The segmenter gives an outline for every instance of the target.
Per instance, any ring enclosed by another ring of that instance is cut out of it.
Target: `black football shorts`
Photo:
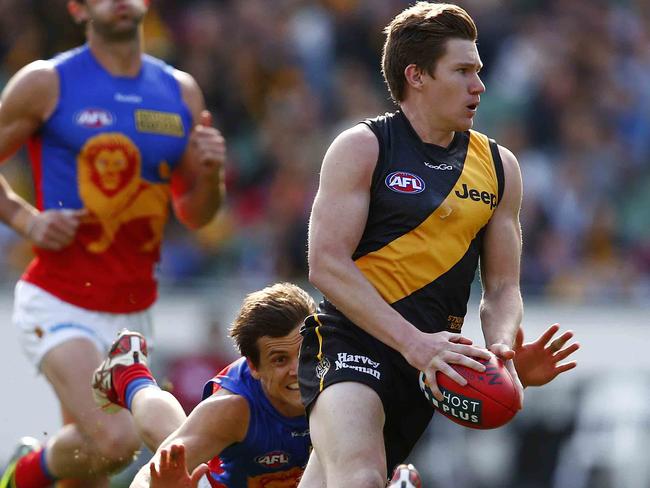
[[[418,383],[418,371],[407,363],[399,353],[368,334],[338,313],[320,313],[308,317],[300,330],[303,337],[300,353],[298,375],[302,399],[308,415],[320,392],[332,384],[347,381],[359,382],[372,388],[381,398],[386,417],[384,432],[388,472],[392,472],[393,468],[404,461],[426,428],[433,414],[433,408],[420,390]]]

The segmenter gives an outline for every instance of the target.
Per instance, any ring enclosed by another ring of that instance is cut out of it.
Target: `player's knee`
[[[384,488],[386,484],[386,478],[378,471],[371,468],[361,468],[349,473],[345,473],[345,479],[341,479],[339,484],[336,486],[352,486],[356,488]]]
[[[99,453],[102,463],[105,467],[105,472],[113,472],[121,469],[129,465],[136,458],[141,443],[130,442],[126,443],[123,439],[119,441],[107,442],[100,446]]]
[[[116,428],[114,429],[104,429],[94,439],[95,449],[106,471],[114,471],[122,468],[130,464],[136,456],[141,444],[140,440],[136,432],[132,429]]]

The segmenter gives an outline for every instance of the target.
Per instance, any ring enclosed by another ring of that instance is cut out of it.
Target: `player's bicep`
[[[486,229],[481,256],[481,277],[485,292],[505,286],[518,285],[520,272],[520,262],[522,242],[519,214],[521,206],[522,194],[522,181],[518,162],[512,153],[499,145],[499,150],[503,161],[505,186],[503,195]]]
[[[321,174],[319,189],[315,199],[310,220],[309,237],[309,248],[310,262],[323,254],[349,258],[360,240],[367,219],[372,175],[376,165],[378,152],[378,142],[373,133],[365,126],[359,125],[343,133],[333,142],[324,158]]]
[[[170,446],[174,444],[183,444],[185,448],[188,469],[192,470],[201,463],[210,461],[213,457],[217,456],[227,447],[244,439],[248,428],[250,411],[246,399],[237,395],[214,395],[199,404],[181,426],[161,444],[160,448]]]
[[[8,157],[28,140],[51,114],[55,108],[58,98],[59,85],[58,76],[51,63],[41,61],[32,63],[19,71],[8,83],[2,93],[0,101],[0,162]]]

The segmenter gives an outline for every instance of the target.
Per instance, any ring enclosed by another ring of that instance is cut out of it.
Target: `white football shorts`
[[[38,369],[45,354],[57,346],[72,339],[85,338],[93,342],[100,352],[106,354],[120,331],[124,328],[142,333],[146,337],[149,347],[153,328],[150,308],[140,312],[120,314],[88,310],[68,303],[32,284],[21,280],[15,287],[13,322],[18,328],[22,346],[30,362]]]

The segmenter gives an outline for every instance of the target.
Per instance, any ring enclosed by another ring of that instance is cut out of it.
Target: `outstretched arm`
[[[183,467],[185,471],[194,469],[201,464],[209,461],[232,443],[243,441],[248,430],[250,411],[247,400],[243,396],[235,395],[223,389],[211,397],[201,402],[192,412],[185,422],[161,444],[148,466],[144,466],[138,473],[129,488],[146,488],[150,486],[152,473],[163,461],[163,452],[167,450],[165,462],[169,461],[169,456],[171,445],[184,446]],[[175,469],[167,469],[173,467],[168,464],[163,471],[168,472],[180,473],[178,462],[174,462]],[[158,485],[162,487],[174,485]]]
[[[560,374],[574,368],[578,365],[575,360],[564,363],[560,363],[580,348],[579,343],[573,343],[565,347],[567,343],[573,336],[573,331],[566,331],[553,340],[553,336],[560,330],[559,324],[553,324],[535,341],[524,344],[524,333],[522,327],[518,331],[514,347],[516,354],[514,360],[515,366],[520,379],[524,387],[531,386],[541,386],[550,382]]]

